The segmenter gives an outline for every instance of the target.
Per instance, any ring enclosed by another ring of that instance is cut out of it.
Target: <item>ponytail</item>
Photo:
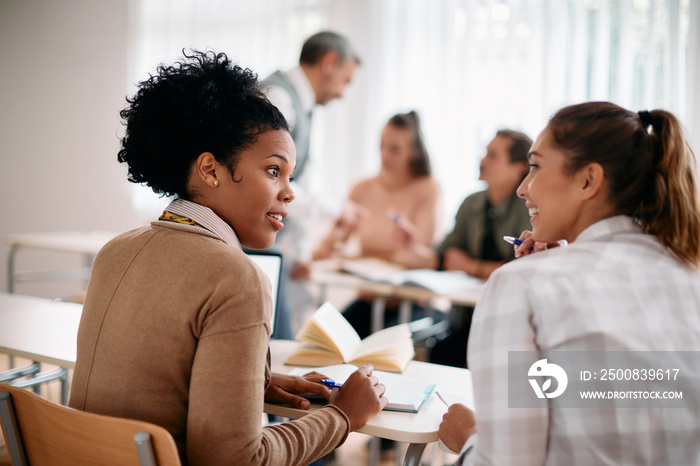
[[[696,267],[700,267],[700,211],[694,174],[695,170],[695,161],[694,154],[684,138],[682,127],[674,115],[664,110],[655,110],[650,113],[651,132],[649,136],[655,168],[653,187],[656,200],[655,204],[646,217],[641,219],[643,228],[648,232],[657,236],[664,246],[685,263]]]

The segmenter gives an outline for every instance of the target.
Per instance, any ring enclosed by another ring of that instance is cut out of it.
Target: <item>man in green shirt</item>
[[[502,240],[503,236],[519,236],[522,231],[530,229],[529,216],[524,200],[519,198],[515,192],[528,171],[528,162],[527,155],[532,142],[525,134],[510,130],[500,130],[487,147],[487,152],[480,164],[480,180],[486,181],[488,186],[486,190],[470,195],[464,200],[457,213],[453,230],[445,237],[438,250],[438,268],[448,270],[462,270],[473,276],[485,279],[499,266],[514,258],[513,246]]]
[[[412,268],[434,268],[442,270],[460,270],[484,280],[498,267],[514,258],[514,246],[502,240],[503,236],[519,236],[522,231],[530,229],[529,215],[523,199],[518,198],[516,190],[528,172],[528,153],[533,141],[522,132],[506,129],[499,131],[487,147],[487,151],[480,164],[480,180],[487,182],[487,190],[471,194],[464,200],[457,213],[453,230],[447,235],[436,250],[419,246],[413,242],[398,259],[402,264]],[[430,352],[430,362],[466,367],[466,347],[473,308],[454,306],[451,312],[450,330],[447,337],[437,342]]]

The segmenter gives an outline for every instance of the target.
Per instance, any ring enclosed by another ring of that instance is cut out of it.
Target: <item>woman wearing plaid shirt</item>
[[[616,399],[605,405],[569,406],[552,397],[533,407],[509,408],[515,380],[509,380],[509,352],[531,351],[541,355],[568,352],[609,355],[621,351],[639,356],[647,366],[668,369],[668,360],[700,349],[700,217],[693,156],[676,117],[664,110],[632,112],[607,102],[590,102],[563,108],[556,113],[529,151],[530,173],[518,189],[530,212],[532,231],[523,233],[515,255],[522,257],[498,269],[491,277],[475,311],[468,351],[474,387],[475,413],[462,405],[452,405],[444,417],[438,435],[447,446],[460,453],[458,464],[510,464],[527,465],[700,464],[700,368],[697,363],[684,365],[679,374],[687,383],[680,410],[650,401],[632,406]],[[578,370],[568,374],[569,392],[579,380]],[[566,239],[567,247],[551,247]]]

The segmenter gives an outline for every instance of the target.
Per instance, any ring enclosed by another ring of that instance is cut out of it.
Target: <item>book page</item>
[[[340,354],[336,352],[332,352],[326,348],[305,343],[292,353],[285,362],[284,364],[300,366],[310,366],[314,367],[319,365],[323,366],[336,364],[340,364],[344,362]]]
[[[440,271],[432,269],[415,269],[407,270],[396,264],[376,258],[358,258],[360,259],[344,260],[340,266],[341,270],[371,281],[397,286],[413,286],[423,288],[438,294],[447,294],[470,290],[480,290],[483,286],[483,281],[475,277],[470,276],[462,271]]]
[[[417,410],[432,392],[436,385],[420,379],[413,378],[387,372],[382,372],[377,375],[380,382],[386,386],[386,395],[391,405],[387,405],[386,409],[391,410],[413,411]]]
[[[358,344],[350,358],[345,358],[346,361],[376,354],[396,353],[398,349],[402,346],[402,342],[406,340],[411,340],[411,333],[408,324],[400,324],[395,326],[389,327],[378,331],[368,336]]]
[[[314,314],[312,319],[315,323],[337,347],[344,362],[352,358],[352,354],[360,344],[361,340],[352,326],[330,302],[325,302]]]
[[[401,272],[395,279],[405,286],[416,286],[424,288],[439,294],[446,294],[475,289],[481,289],[483,286],[483,282],[477,278],[460,271],[440,271],[429,269],[416,269]]]
[[[437,390],[436,393],[437,395],[444,404],[449,407],[453,404],[458,403],[463,404],[475,412],[475,406],[473,398],[473,393],[468,396],[462,395],[446,392],[443,390]]]
[[[352,364],[359,365],[370,363],[378,370],[394,372],[402,372],[408,363],[412,360],[415,353],[410,331],[408,324],[401,324],[397,326],[382,330],[366,338],[359,347],[360,349],[352,359],[345,361]]]
[[[341,271],[355,275],[368,280],[386,283],[398,286],[400,284],[394,281],[399,273],[405,270],[403,267],[381,259],[375,258],[359,258],[355,259],[346,259],[341,262],[340,267]]]

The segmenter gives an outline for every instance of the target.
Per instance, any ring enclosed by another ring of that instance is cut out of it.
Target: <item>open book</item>
[[[386,388],[385,396],[388,400],[388,405],[383,409],[389,411],[418,412],[425,401],[434,390],[435,384],[419,379],[379,370],[374,370],[373,374]],[[289,375],[303,375],[311,371],[315,371],[325,375],[342,385],[352,373],[356,370],[357,366],[349,364],[341,364],[311,369],[305,369],[297,368],[290,371]],[[325,402],[325,398],[319,396],[312,399]]]
[[[402,324],[381,330],[361,340],[353,327],[331,303],[326,302],[314,313],[312,317],[297,334],[296,339],[304,343],[286,360],[285,364],[301,366],[323,366],[346,363],[357,365],[371,363],[377,370],[401,372],[414,356],[412,337],[408,324]]]
[[[423,288],[439,294],[447,294],[470,290],[478,290],[483,286],[483,282],[479,279],[460,271],[439,271],[431,269],[416,269],[406,270],[399,266],[383,260],[374,258],[362,258],[358,259],[345,260],[340,263],[340,270],[376,282],[389,284],[395,286],[410,286]]]

